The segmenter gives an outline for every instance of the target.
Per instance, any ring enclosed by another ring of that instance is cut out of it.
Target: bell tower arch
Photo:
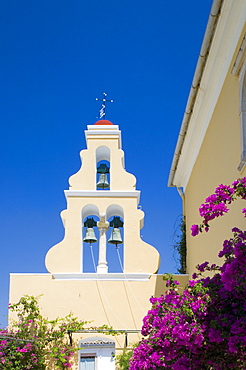
[[[96,186],[97,190],[109,190],[110,188],[110,149],[105,146],[101,146],[96,149],[96,157],[97,177]]]
[[[70,189],[65,191],[67,207],[61,214],[65,231],[64,239],[49,250],[46,256],[46,267],[50,273],[69,273],[84,274],[83,262],[85,242],[92,243],[94,239],[98,249],[98,259],[95,274],[110,274],[107,258],[115,247],[122,253],[118,254],[121,262],[122,274],[135,273],[157,273],[159,265],[159,253],[155,248],[143,241],[140,237],[140,231],[143,226],[144,214],[138,207],[140,196],[140,191],[136,189],[136,177],[125,170],[124,163],[124,153],[121,147],[121,132],[118,126],[107,120],[101,120],[92,125],[88,125],[85,134],[87,148],[80,153],[82,163],[80,170],[69,178]],[[96,216],[93,224],[86,220]],[[99,237],[94,234],[96,229]]]

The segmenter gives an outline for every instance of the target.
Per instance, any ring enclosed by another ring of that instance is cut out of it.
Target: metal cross
[[[106,118],[106,102],[113,102],[113,100],[107,100],[106,98],[107,94],[105,93],[103,93],[103,99],[96,98],[97,101],[102,101],[102,106],[100,110],[99,109],[99,113],[100,119]]]

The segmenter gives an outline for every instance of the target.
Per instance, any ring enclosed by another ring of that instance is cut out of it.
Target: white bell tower
[[[46,267],[51,274],[57,273],[84,274],[83,261],[85,241],[91,242],[91,238],[84,229],[87,220],[92,218],[95,224],[87,230],[93,233],[97,228],[99,241],[98,261],[94,261],[96,265],[96,274],[108,274],[107,254],[110,253],[107,241],[107,231],[112,223],[112,218],[119,221],[123,227],[110,228],[114,233],[113,238],[121,237],[121,232],[124,245],[122,265],[124,274],[152,274],[158,272],[159,262],[159,253],[155,248],[140,239],[140,230],[143,226],[144,214],[138,207],[140,196],[140,191],[136,190],[136,178],[124,169],[124,153],[121,147],[121,132],[118,126],[107,120],[99,120],[93,125],[88,125],[85,133],[87,149],[81,151],[81,158],[82,164],[80,170],[69,179],[70,188],[65,193],[68,208],[61,213],[65,234],[63,241],[52,247],[48,252],[46,258]],[[118,242],[111,237],[111,243],[117,246]]]

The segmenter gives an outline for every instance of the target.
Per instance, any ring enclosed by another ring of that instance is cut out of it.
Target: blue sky
[[[160,272],[176,272],[177,265],[173,255],[174,234],[181,211],[181,201],[176,189],[167,187],[167,181],[174,150],[211,6],[213,0],[126,0],[122,1],[110,0],[21,0],[0,0],[0,94],[1,142],[0,151],[1,177],[0,236],[1,258],[0,281],[0,327],[6,324],[9,282],[9,272],[45,272],[44,259],[48,249],[63,239],[63,227],[59,214],[66,206],[63,190],[68,189],[68,178],[80,168],[79,151],[85,148],[84,131],[88,124],[93,124],[97,120],[100,104],[95,99],[105,91],[114,102],[107,108],[107,118],[121,127],[126,169],[137,177],[137,189],[141,191],[141,205],[146,215],[144,228],[141,233],[145,241],[153,245],[160,251],[162,259]]]

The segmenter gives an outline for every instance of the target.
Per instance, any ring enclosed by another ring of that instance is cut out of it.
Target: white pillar
[[[100,232],[99,245],[99,257],[97,269],[97,273],[108,273],[108,269],[106,257],[106,248],[107,244],[106,237],[106,232],[108,228],[109,224],[105,219],[105,215],[103,214],[100,215],[100,220],[97,224],[98,228]]]

